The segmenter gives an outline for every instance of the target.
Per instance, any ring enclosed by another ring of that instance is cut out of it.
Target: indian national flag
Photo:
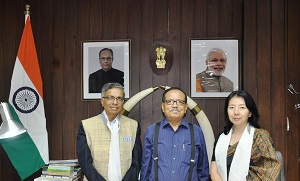
[[[25,25],[20,44],[12,76],[9,100],[9,104],[12,115],[15,119],[17,121],[27,129],[27,132],[16,137],[0,140],[3,147],[22,180],[23,180],[33,174],[43,166],[49,162],[48,139],[44,109],[43,97],[42,82],[36,50],[30,20],[30,15],[25,15]]]

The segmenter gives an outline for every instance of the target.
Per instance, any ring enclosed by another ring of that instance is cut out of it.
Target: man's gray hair
[[[225,53],[222,49],[218,48],[214,48],[210,50],[207,54],[206,60],[210,59],[211,54],[215,52],[221,52],[226,61],[227,61],[227,58]]]
[[[113,88],[117,88],[122,89],[124,95],[125,97],[125,93],[124,88],[121,84],[113,82],[114,83],[107,83],[102,87],[101,96],[104,97],[105,97],[106,91]]]

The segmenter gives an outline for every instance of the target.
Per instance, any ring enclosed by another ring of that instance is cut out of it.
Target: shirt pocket
[[[181,153],[183,165],[190,165],[191,157],[191,143],[185,143],[183,144],[181,150],[182,148],[182,155]]]
[[[191,144],[189,143],[187,144],[186,145],[185,150],[183,152],[183,157],[184,155],[183,162],[186,164],[190,164],[191,159]],[[198,158],[200,153],[203,148],[201,148],[201,146],[195,143],[195,147],[193,149],[195,150],[194,154],[194,158],[192,158],[194,161],[194,163],[197,163],[198,162]]]

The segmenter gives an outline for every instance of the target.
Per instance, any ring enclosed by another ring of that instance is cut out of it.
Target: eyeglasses
[[[106,61],[104,60],[108,61],[112,61],[113,58],[109,57],[100,57],[99,60],[102,61]]]
[[[182,100],[178,99],[180,100],[175,100],[171,99],[169,100],[165,100],[165,103],[168,105],[174,105],[175,101],[177,105],[180,106],[186,104],[186,102]]]
[[[108,97],[104,97],[102,98],[106,98],[108,102],[114,102],[116,99],[117,103],[121,103],[124,102],[124,98],[122,97],[106,96]]]

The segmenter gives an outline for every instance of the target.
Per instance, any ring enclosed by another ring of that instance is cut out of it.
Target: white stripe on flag
[[[45,119],[43,99],[39,96],[39,104],[35,111],[30,113],[25,114],[15,109],[15,110],[18,115],[20,120],[25,128],[27,129],[28,133],[34,142],[40,153],[45,163],[49,163],[48,148],[48,142],[46,126],[46,119]],[[25,85],[30,88],[35,89],[35,88],[24,69],[19,60],[18,57],[17,57],[13,74],[12,79],[11,89],[9,99],[10,104],[13,105],[13,95],[19,88],[24,86]],[[21,80],[18,78],[22,78]]]

